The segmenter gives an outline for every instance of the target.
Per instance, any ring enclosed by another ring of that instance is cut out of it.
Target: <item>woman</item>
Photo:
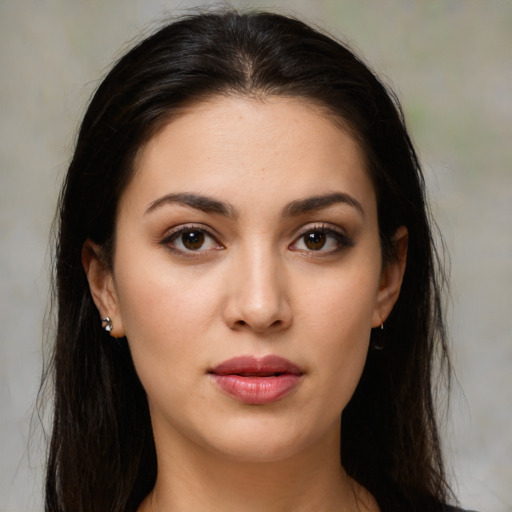
[[[343,45],[295,20],[272,14],[212,13],[188,17],[166,26],[133,48],[118,62],[99,87],[85,115],[61,197],[56,277],[58,327],[54,359],[55,411],[46,487],[47,511],[315,510],[424,511],[452,510],[443,504],[453,498],[444,473],[432,394],[432,372],[436,360],[449,373],[441,304],[442,269],[438,266],[424,194],[423,177],[396,100],[365,65]]]

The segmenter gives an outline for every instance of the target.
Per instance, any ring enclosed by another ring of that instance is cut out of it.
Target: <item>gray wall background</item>
[[[455,386],[445,439],[455,487],[464,506],[490,512],[512,511],[512,151],[512,2],[508,0],[330,0],[274,1],[258,0],[254,2],[233,1],[232,6],[254,6],[295,13],[348,40],[399,93],[428,178],[432,206],[446,238],[452,264],[452,304],[449,315],[456,374],[461,387]],[[111,62],[141,30],[167,13],[178,14],[199,2],[149,0],[0,0],[0,321],[2,328],[0,343],[0,511],[41,510],[44,437],[33,411],[41,370],[43,316],[48,300],[48,235],[58,190],[72,150],[75,131],[87,100]]]

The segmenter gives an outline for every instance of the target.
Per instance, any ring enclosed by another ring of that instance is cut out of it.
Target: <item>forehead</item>
[[[301,197],[340,191],[350,193],[361,203],[374,200],[373,186],[366,171],[365,159],[359,144],[325,109],[303,99],[280,97],[258,99],[235,97],[216,97],[188,107],[159,130],[140,151],[136,161],[134,177],[124,195],[131,196],[136,191],[137,199],[150,201],[165,193],[184,192],[197,192],[215,196],[230,203],[252,204],[255,198],[268,206]]]

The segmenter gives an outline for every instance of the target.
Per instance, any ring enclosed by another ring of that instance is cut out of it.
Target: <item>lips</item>
[[[288,395],[297,387],[301,380],[303,372],[300,368],[286,359],[273,355],[269,355],[262,358],[258,358],[251,356],[243,356],[230,359],[222,363],[209,371],[212,380],[222,391],[236,400],[247,404],[260,405],[272,403],[282,399]]]

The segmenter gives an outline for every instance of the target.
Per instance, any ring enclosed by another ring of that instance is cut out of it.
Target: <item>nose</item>
[[[277,256],[272,254],[271,250],[258,250],[256,251],[248,251],[238,256],[236,264],[232,267],[228,277],[229,283],[227,287],[229,291],[224,312],[226,322],[230,328],[237,330],[251,330],[257,333],[275,332],[288,328],[292,323],[293,317],[292,310],[287,293],[286,274]]]

